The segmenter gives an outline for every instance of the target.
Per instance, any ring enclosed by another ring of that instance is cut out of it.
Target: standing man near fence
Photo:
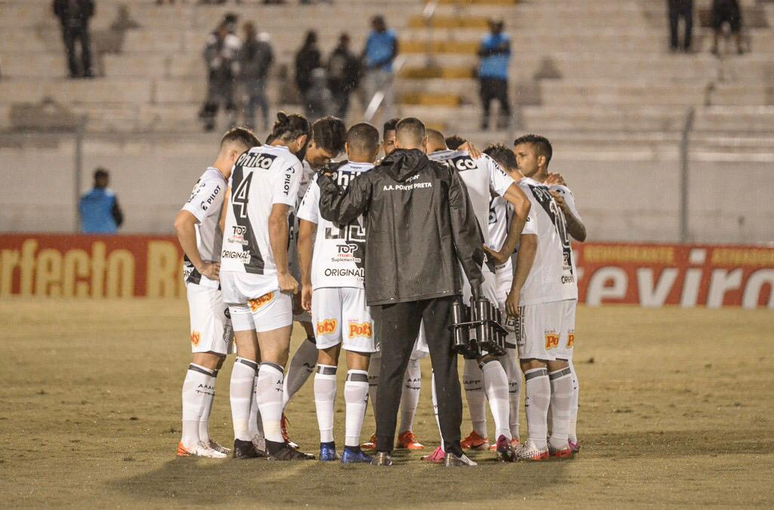
[[[384,118],[389,118],[393,117],[394,100],[392,88],[393,74],[393,63],[399,51],[397,37],[394,31],[388,28],[382,15],[377,15],[372,20],[372,31],[369,36],[364,51],[364,58],[366,73],[366,102],[370,102],[376,93],[380,91],[385,94],[382,102]]]
[[[510,37],[504,33],[504,21],[490,20],[490,33],[481,42],[478,52],[480,59],[478,74],[483,113],[481,124],[482,131],[489,129],[490,109],[492,100],[497,100],[500,105],[497,128],[501,130],[509,126],[511,113],[508,95],[508,71],[511,52]]]
[[[79,205],[80,220],[82,233],[89,234],[115,234],[123,222],[123,213],[119,205],[116,194],[109,188],[109,172],[100,166],[94,173],[94,184],[93,189],[81,197]]]
[[[404,374],[422,321],[426,332],[434,372],[439,411],[439,419],[445,446],[447,466],[472,466],[477,465],[463,454],[460,445],[462,406],[456,358],[452,350],[452,335],[449,329],[452,303],[461,293],[458,259],[476,296],[480,295],[484,256],[482,236],[465,188],[457,172],[442,164],[430,161],[423,150],[427,140],[424,124],[417,118],[405,118],[396,125],[396,149],[373,170],[362,175],[342,191],[331,174],[324,174],[317,180],[320,187],[320,211],[323,218],[338,224],[347,224],[362,214],[367,218],[365,284],[368,306],[377,307],[376,330],[382,349],[379,396],[376,405],[377,433],[377,452],[372,464],[390,467]]]

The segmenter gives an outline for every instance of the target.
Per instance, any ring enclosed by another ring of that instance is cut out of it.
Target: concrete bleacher
[[[709,54],[712,34],[705,21],[709,0],[698,0],[692,55],[669,53],[665,2],[658,0],[440,0],[430,21],[423,16],[424,0],[335,0],[334,5],[265,6],[256,0],[243,0],[242,5],[200,6],[193,0],[159,8],[153,0],[99,0],[92,28],[98,79],[69,80],[59,29],[48,0],[0,0],[0,160],[9,168],[47,167],[43,177],[51,189],[38,194],[46,204],[29,204],[27,189],[36,183],[22,179],[0,191],[0,197],[13,212],[0,217],[0,230],[68,230],[72,227],[73,193],[61,193],[72,180],[74,147],[70,137],[30,138],[19,130],[17,110],[50,98],[69,113],[87,115],[82,181],[87,185],[92,167],[106,163],[114,172],[113,182],[127,211],[126,232],[168,232],[174,212],[189,191],[180,185],[171,194],[169,180],[189,182],[210,159],[216,134],[202,135],[197,113],[206,92],[205,69],[201,55],[205,38],[225,12],[234,11],[270,34],[277,60],[268,93],[274,108],[299,109],[292,102],[292,85],[278,76],[291,63],[307,29],[317,30],[324,55],[332,49],[340,32],[350,32],[356,52],[363,47],[372,14],[382,14],[399,33],[405,63],[394,86],[400,115],[415,115],[446,131],[462,133],[481,145],[494,140],[507,142],[523,132],[540,132],[552,138],[556,151],[552,169],[562,172],[572,183],[595,240],[676,241],[681,137],[690,108],[695,110],[689,157],[696,189],[717,204],[728,166],[738,166],[736,179],[766,180],[774,164],[774,3],[745,0],[745,39],[752,51],[739,57],[731,48],[719,58]],[[509,131],[478,131],[481,115],[475,76],[477,47],[491,17],[502,17],[514,42],[510,78],[514,116]],[[690,200],[694,239],[709,242],[753,242],[770,239],[774,213],[760,186],[730,212],[697,199]],[[141,28],[124,31],[111,30],[122,2]],[[359,118],[363,107],[355,98],[350,122]],[[48,147],[44,159],[33,157],[38,142]],[[608,192],[629,187],[641,192],[635,195]]]

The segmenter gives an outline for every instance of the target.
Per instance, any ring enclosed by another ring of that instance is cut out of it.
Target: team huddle
[[[314,397],[320,437],[319,460],[390,465],[396,427],[398,448],[425,449],[412,431],[421,386],[420,359],[430,354],[433,361],[432,395],[442,445],[421,460],[448,465],[476,465],[461,450],[491,450],[502,462],[569,458],[580,449],[577,437],[578,383],[572,363],[578,278],[570,240],[584,241],[587,234],[571,193],[560,177],[547,171],[553,153],[549,140],[535,134],[518,138],[512,147],[494,143],[482,151],[458,135],[447,137],[412,118],[386,122],[382,135],[369,123],[358,123],[347,129],[342,120],[329,116],[310,124],[302,115],[280,113],[271,133],[263,145],[250,131],[237,127],[224,134],[216,162],[202,174],[174,223],[185,256],[184,270],[189,306],[193,357],[182,390],[182,436],[177,455],[243,459],[310,460],[316,456],[301,451],[288,437],[284,409],[314,371]],[[452,359],[446,297],[466,304],[481,298],[501,310],[506,334],[502,353],[479,348],[464,352],[463,382],[473,431],[461,441],[448,388],[459,385],[455,360],[450,372],[436,358]],[[423,258],[430,271],[447,270],[454,280],[454,297],[438,290],[439,301],[421,301],[439,313],[413,314],[401,308],[395,294],[406,295],[406,283],[421,289],[427,282],[385,254],[396,248],[412,259]],[[234,435],[233,452],[210,438],[208,427],[218,373],[227,355],[237,352],[229,387]],[[425,220],[449,223],[455,241],[416,238],[407,223],[373,221],[389,215],[377,208],[421,207],[427,199]],[[333,434],[340,350],[346,353],[344,449],[339,456]],[[448,242],[459,261],[450,268],[435,268],[433,247]],[[377,433],[361,444],[361,433],[369,399],[377,412]],[[290,341],[294,320],[304,328],[307,337],[290,360]],[[396,349],[384,324],[397,323],[396,336],[411,334],[409,343]],[[520,395],[524,391],[528,437],[522,438],[519,429]],[[442,186],[450,198],[437,214],[436,194]],[[494,442],[488,440],[487,401],[495,423]]]

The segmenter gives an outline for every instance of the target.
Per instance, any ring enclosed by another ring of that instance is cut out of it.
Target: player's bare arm
[[[510,293],[506,301],[506,310],[509,315],[515,317],[519,315],[518,311],[520,302],[520,294],[534,263],[537,249],[537,236],[532,234],[521,235],[520,241],[520,245],[516,260],[516,270]]]
[[[563,212],[566,220],[567,231],[572,238],[580,242],[584,242],[586,240],[587,234],[585,225],[580,218],[576,217],[560,192],[552,191],[551,193],[554,199]]]
[[[299,263],[301,271],[302,285],[301,304],[303,309],[307,311],[311,311],[312,299],[312,290],[311,271],[313,251],[313,242],[316,232],[316,224],[302,219],[299,224],[298,243],[298,247]]]
[[[289,294],[295,294],[298,289],[298,283],[293,276],[289,273],[288,264],[288,240],[289,230],[288,219],[289,206],[284,204],[273,204],[268,222],[269,228],[269,238],[277,269],[277,274],[281,292]]]
[[[219,223],[220,231],[225,233],[225,228],[227,213],[229,207],[230,201],[231,188],[232,187],[228,186],[225,193],[222,205],[218,223]]]
[[[203,261],[198,250],[195,226],[198,221],[194,215],[185,210],[181,210],[177,215],[175,219],[174,226],[180,244],[184,252],[199,273],[212,280],[218,280],[219,276],[220,264],[209,261]]]
[[[514,183],[509,187],[504,196],[505,200],[509,202],[513,207],[514,215],[510,223],[508,232],[504,244],[498,252],[485,247],[486,251],[495,261],[497,265],[505,263],[514,252],[528,217],[531,207],[529,200],[524,192]]]

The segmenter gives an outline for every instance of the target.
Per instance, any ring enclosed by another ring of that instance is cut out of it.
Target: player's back
[[[536,223],[525,229],[524,233],[535,233],[537,237],[537,249],[534,262],[521,293],[521,305],[528,305],[573,299],[577,299],[576,277],[571,246],[563,213],[554,200],[548,187],[530,178],[523,178],[518,183],[531,202],[530,220]]]
[[[253,148],[241,155],[234,167],[230,181],[231,193],[228,206],[222,253],[221,272],[245,273],[244,279],[253,282],[259,291],[269,292],[278,289],[277,272],[269,236],[269,218],[274,204],[284,204],[291,208],[295,206],[302,169],[301,162],[285,146],[262,146]]]
[[[216,262],[220,261],[223,236],[219,223],[222,203],[227,184],[225,177],[215,167],[209,167],[201,176],[194,186],[190,196],[183,209],[193,214],[197,221],[195,227],[197,244],[197,248],[202,259],[206,261]],[[217,288],[219,283],[202,276],[194,267],[186,255],[184,261],[184,277],[186,281]]]

